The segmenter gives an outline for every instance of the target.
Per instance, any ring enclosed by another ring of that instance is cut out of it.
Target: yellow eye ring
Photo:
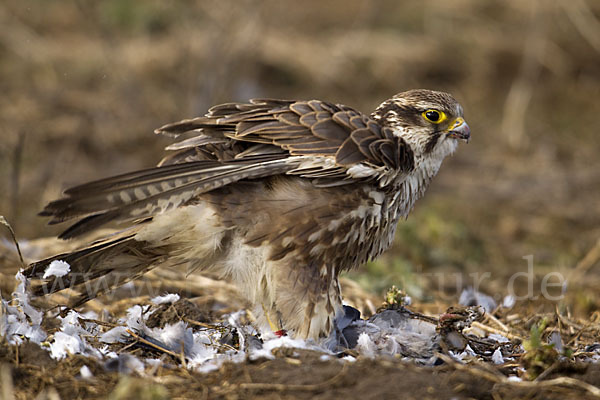
[[[433,109],[428,109],[422,113],[423,118],[430,122],[434,124],[439,124],[445,120],[447,119],[447,117],[445,113],[441,111]]]

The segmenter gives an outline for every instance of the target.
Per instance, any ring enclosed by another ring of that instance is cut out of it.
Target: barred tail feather
[[[32,292],[39,296],[54,293],[68,288],[78,290],[82,295],[70,300],[69,306],[74,307],[120,286],[125,283],[142,275],[164,261],[164,253],[158,248],[149,246],[146,242],[138,241],[134,239],[135,234],[130,233],[121,237],[113,238],[95,243],[88,247],[68,253],[61,254],[33,263],[23,273],[28,278],[33,279]],[[43,276],[50,263],[56,260],[66,261],[70,266],[70,271],[66,275],[59,277],[54,276],[44,279]]]

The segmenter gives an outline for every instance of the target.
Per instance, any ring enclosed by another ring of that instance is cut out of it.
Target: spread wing
[[[66,239],[85,233],[113,220],[142,220],[189,202],[200,195],[243,179],[257,179],[280,174],[291,174],[311,179],[316,186],[336,186],[367,179],[383,181],[408,173],[414,166],[413,154],[409,146],[388,127],[383,127],[369,117],[348,107],[315,100],[307,101],[293,101],[257,99],[247,103],[231,103],[212,107],[206,116],[166,125],[156,130],[157,133],[184,138],[166,149],[174,151],[162,160],[157,167],[121,175],[81,185],[67,190],[64,198],[52,202],[46,206],[41,215],[52,216],[51,225],[75,218],[82,218],[59,236]]]

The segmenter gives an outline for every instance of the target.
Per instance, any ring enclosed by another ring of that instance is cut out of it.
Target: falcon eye
[[[435,124],[438,124],[442,122],[447,118],[445,113],[444,112],[432,109],[430,109],[423,112],[422,115],[426,120]]]

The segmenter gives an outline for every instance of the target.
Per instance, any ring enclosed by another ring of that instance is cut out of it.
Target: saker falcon
[[[183,139],[167,147],[170,152],[156,167],[87,183],[65,190],[63,198],[49,203],[40,214],[52,217],[50,224],[79,219],[59,236],[62,240],[76,237],[114,221],[128,223],[127,229],[85,248],[31,264],[25,274],[43,280],[34,290],[40,295],[79,285],[86,290],[70,304],[75,306],[157,267],[188,263],[191,268],[215,272],[234,283],[253,306],[260,330],[283,329],[295,337],[316,339],[330,334],[343,308],[338,277],[341,271],[349,270],[377,257],[392,244],[398,220],[406,216],[425,191],[446,156],[454,152],[460,140],[468,141],[471,133],[459,104],[450,94],[428,90],[412,90],[398,94],[382,103],[372,114],[366,115],[347,106],[318,100],[302,101],[255,99],[247,103],[231,103],[215,106],[205,116],[169,124],[157,129],[156,133]],[[71,265],[70,273],[60,278],[42,279],[45,269],[52,260],[64,260]]]

